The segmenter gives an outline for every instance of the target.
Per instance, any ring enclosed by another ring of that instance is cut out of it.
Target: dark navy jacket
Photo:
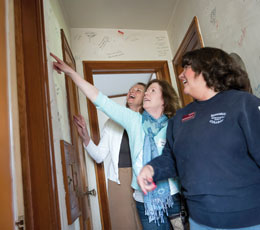
[[[195,101],[179,111],[169,122],[167,132],[167,142],[162,155],[148,163],[153,166],[155,172],[154,181],[179,176],[187,202],[190,215],[192,219],[198,223],[212,227],[219,228],[239,228],[260,224],[260,99],[248,93],[234,90],[230,90],[219,93],[212,98],[206,101]]]

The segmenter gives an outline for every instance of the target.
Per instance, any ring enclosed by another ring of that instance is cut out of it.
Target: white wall
[[[183,0],[179,0],[178,4],[174,12],[170,22],[167,28],[173,57],[176,52],[194,16],[198,17],[203,39],[206,46],[210,46],[223,49],[229,53],[234,52],[240,55],[245,63],[251,82],[254,94],[260,97],[260,79],[259,75],[260,69],[260,47],[259,43],[260,31],[260,24],[259,20],[260,16],[260,0]]]
[[[129,30],[120,30],[124,33],[119,33],[117,29],[87,29],[71,28],[71,43],[72,49],[77,65],[77,70],[83,77],[82,61],[97,60],[105,60],[109,61],[116,60],[167,60],[168,62],[171,76],[173,76],[173,70],[171,62],[172,57],[167,34],[166,31]],[[94,229],[101,229],[101,227],[98,209],[99,209],[97,197],[90,197],[91,206],[93,213],[93,223]],[[96,178],[92,175],[95,175],[95,171],[93,161],[86,154],[89,185],[90,188],[96,188]],[[88,117],[87,113],[86,100],[82,93],[80,93],[80,105],[82,114],[88,123]],[[172,80],[174,86],[176,87],[175,79]]]
[[[60,30],[62,27],[64,31],[69,43],[70,41],[70,34],[68,33],[69,29],[65,20],[62,13],[57,0],[45,0],[44,3],[45,27],[46,43],[48,66],[49,86],[50,92],[51,112],[53,132],[54,145],[57,180],[59,203],[61,222],[61,226],[62,230],[80,230],[79,220],[77,219],[72,225],[68,225],[66,209],[65,196],[65,192],[63,180],[63,176],[61,160],[60,144],[60,140],[64,140],[70,142],[70,131],[68,119],[67,99],[64,74],[60,75],[53,71],[52,67],[52,63],[53,59],[49,55],[50,51],[62,58],[62,52]]]
[[[172,56],[168,39],[167,31],[132,30],[120,30],[123,34],[116,29],[91,29],[71,28],[71,40],[72,50],[77,64],[78,72],[82,75],[82,60],[101,60],[105,61],[120,60],[167,60],[169,65],[170,73],[173,77],[173,71],[171,62],[172,60]],[[176,84],[174,79],[173,84],[175,88]]]

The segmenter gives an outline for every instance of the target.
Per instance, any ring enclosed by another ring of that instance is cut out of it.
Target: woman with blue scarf
[[[86,81],[76,72],[56,56],[52,54],[51,55],[57,62],[53,62],[54,70],[59,73],[63,72],[73,80],[74,82],[82,91],[95,105],[100,110],[110,117],[110,118],[124,127],[128,134],[131,153],[133,173],[131,186],[135,191],[133,195],[135,200],[139,216],[144,230],[167,230],[171,229],[169,218],[166,216],[174,216],[180,212],[179,189],[179,184],[177,180],[169,179],[158,182],[156,186],[154,183],[154,190],[146,194],[143,193],[137,183],[137,176],[144,165],[152,159],[160,155],[166,142],[166,131],[168,123],[168,119],[174,115],[179,107],[179,100],[174,90],[167,82],[156,79],[148,83],[143,102],[143,109],[142,113],[135,112],[129,109],[119,105],[98,91],[98,89]]]

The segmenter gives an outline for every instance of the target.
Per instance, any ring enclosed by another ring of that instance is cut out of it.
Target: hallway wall
[[[63,14],[59,4],[58,5],[58,0],[45,0],[44,3],[45,27],[46,45],[46,49],[48,64],[49,85],[50,93],[51,110],[53,133],[54,145],[57,180],[60,210],[61,226],[62,230],[80,230],[79,219],[76,220],[72,225],[68,225],[66,208],[65,197],[65,191],[64,187],[62,165],[61,161],[60,140],[64,140],[70,143],[70,131],[68,118],[67,99],[65,83],[65,79],[63,74],[58,74],[52,70],[52,64],[53,58],[48,54],[52,52],[61,58],[62,58],[62,51],[60,29],[63,28],[69,43],[70,39],[69,27]]]
[[[252,0],[248,1],[244,0],[209,0],[180,0],[172,16],[172,17],[167,29],[173,57],[176,52],[194,16],[198,17],[199,22],[203,39],[206,46],[211,46],[223,49],[228,53],[235,52],[242,58],[246,66],[252,86],[254,94],[260,98],[260,79],[259,75],[260,69],[260,47],[258,39],[260,36],[260,25],[259,21],[260,15],[260,0]]]

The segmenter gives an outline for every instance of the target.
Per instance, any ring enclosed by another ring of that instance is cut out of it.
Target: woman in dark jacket
[[[161,180],[166,178],[179,176],[187,203],[190,216],[190,230],[237,229],[260,230],[260,224],[260,105],[260,99],[247,92],[250,85],[247,74],[235,62],[227,53],[219,49],[206,47],[186,53],[183,57],[182,62],[184,69],[179,78],[183,83],[185,93],[193,97],[194,101],[182,109],[177,111],[176,115],[169,121],[167,132],[167,141],[162,155],[152,160],[143,168],[138,177],[138,182],[144,193],[151,190],[151,182]]]

